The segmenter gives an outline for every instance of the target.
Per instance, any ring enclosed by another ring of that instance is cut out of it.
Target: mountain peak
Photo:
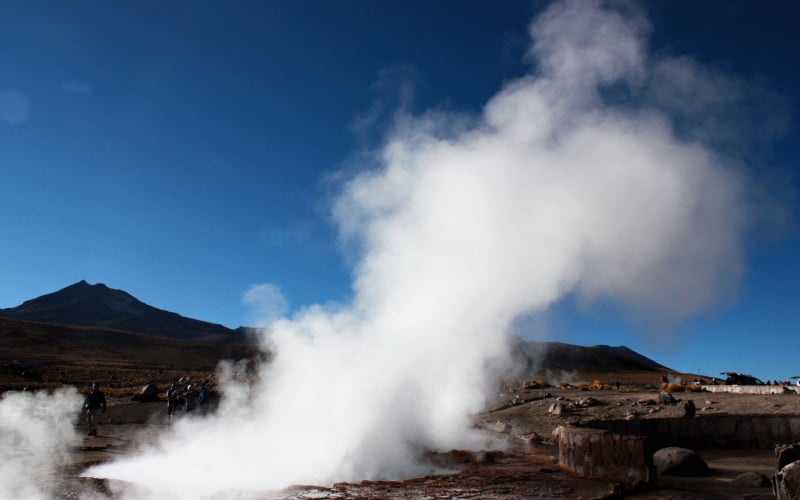
[[[66,289],[71,289],[76,288],[74,289],[96,288],[109,288],[103,283],[98,283],[94,285],[91,284],[84,279],[81,280],[65,288]]]
[[[194,339],[229,336],[233,331],[221,325],[183,317],[176,313],[158,309],[140,301],[125,291],[111,288],[103,283],[91,285],[84,279],[56,292],[26,301],[22,305],[7,309],[0,309],[0,315],[32,321],[83,326],[93,326],[177,338],[190,338]]]

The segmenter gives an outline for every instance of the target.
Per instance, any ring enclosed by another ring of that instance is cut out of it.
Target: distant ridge
[[[24,341],[56,345],[61,345],[61,350],[80,352],[82,342],[74,343],[79,337],[108,347],[116,332],[118,340],[115,350],[123,351],[132,346],[143,345],[140,338],[118,336],[125,331],[141,336],[160,337],[175,341],[207,341],[253,345],[255,329],[242,327],[234,330],[221,325],[184,317],[176,313],[159,309],[144,303],[125,291],[113,289],[101,283],[92,285],[83,280],[59,291],[26,301],[19,306],[0,310],[0,316],[36,323],[22,326],[0,320],[4,332],[0,350],[6,349],[5,356],[26,358],[34,352],[33,345],[19,352],[22,347],[20,333],[25,332],[35,337]],[[671,372],[674,371],[624,346],[599,345],[587,347],[557,342],[539,342],[517,339],[512,346],[515,372],[521,377],[540,377],[548,372],[613,373],[628,372]],[[58,332],[69,337],[76,337],[63,345]],[[104,332],[87,332],[79,328],[99,328]],[[148,343],[154,350],[157,345]],[[44,328],[51,324],[55,328]]]
[[[557,342],[541,342],[520,340],[513,345],[512,353],[521,375],[531,377],[543,375],[547,371],[573,371],[583,373],[630,372],[670,372],[674,371],[624,346],[616,346],[600,345],[587,347]]]
[[[104,328],[179,339],[206,340],[221,339],[241,340],[245,336],[240,330],[233,330],[221,325],[184,317],[176,313],[158,309],[140,301],[125,291],[110,288],[101,283],[92,285],[83,280],[61,290],[26,301],[19,306],[0,310],[0,315],[29,321]]]

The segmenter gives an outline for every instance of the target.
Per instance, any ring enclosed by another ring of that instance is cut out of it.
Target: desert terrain
[[[285,491],[260,493],[256,498],[303,499],[318,498],[543,498],[735,499],[774,498],[770,486],[744,487],[734,482],[734,478],[745,472],[756,472],[769,477],[775,471],[773,450],[705,450],[698,452],[712,470],[709,477],[659,477],[654,487],[636,490],[624,489],[618,484],[575,477],[559,469],[557,444],[552,433],[558,425],[597,419],[649,418],[680,417],[680,405],[658,405],[660,391],[654,386],[630,386],[617,389],[580,390],[576,388],[544,387],[510,392],[507,384],[498,387],[497,397],[490,408],[475,417],[475,425],[485,433],[487,446],[481,453],[458,450],[421,450],[421,455],[431,463],[431,475],[395,481],[368,481],[327,485],[298,485]],[[87,467],[133,453],[141,445],[155,442],[160,434],[168,430],[165,401],[140,403],[132,401],[128,395],[109,397],[109,407],[101,417],[97,436],[86,436],[84,422],[77,423],[81,438],[70,451],[68,463],[53,480],[51,490],[57,498],[76,498],[87,493],[113,495],[109,481],[79,478],[78,474]],[[693,401],[699,414],[737,414],[790,415],[800,413],[800,397],[795,393],[759,395],[697,392],[675,392],[674,397],[680,401]],[[572,409],[559,416],[554,415],[550,407],[557,401]],[[589,406],[580,406],[587,398],[594,402]]]

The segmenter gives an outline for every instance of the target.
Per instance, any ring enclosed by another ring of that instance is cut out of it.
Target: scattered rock
[[[494,426],[494,431],[498,433],[502,433],[506,434],[511,432],[511,427],[510,425],[506,423],[501,421],[497,421]]]
[[[588,407],[597,406],[601,404],[597,399],[590,397],[585,397],[587,398],[582,398],[577,401],[576,406],[579,407],[584,408]]]
[[[765,475],[754,472],[745,472],[732,479],[732,484],[738,487],[745,488],[756,488],[768,486],[770,485],[770,480]]]
[[[494,462],[494,455],[490,452],[484,451],[486,450],[481,450],[476,454],[475,458],[475,462],[481,464],[488,464]]]
[[[658,402],[663,405],[673,405],[677,403],[677,401],[672,395],[672,394],[666,391],[660,391],[659,398]]]
[[[686,418],[694,417],[696,413],[696,407],[692,401],[686,401],[681,404],[680,411],[681,417],[688,417]]]
[[[553,415],[559,417],[566,413],[567,407],[562,403],[558,402],[554,403],[549,407],[548,412]]]
[[[673,447],[668,447],[657,451],[653,456],[653,462],[659,475],[690,476],[706,476],[711,473],[706,463],[693,451],[685,448]]]
[[[532,445],[535,444],[541,444],[544,440],[544,438],[535,432],[529,434],[528,435],[522,436],[522,440],[527,443]]]

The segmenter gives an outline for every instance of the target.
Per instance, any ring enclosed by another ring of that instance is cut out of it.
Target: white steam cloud
[[[708,308],[735,283],[743,264],[740,252],[746,220],[744,183],[741,174],[711,149],[674,132],[670,115],[647,103],[654,65],[646,49],[647,22],[638,14],[604,9],[598,1],[568,1],[553,4],[531,24],[533,73],[510,83],[489,101],[476,125],[438,114],[405,119],[388,138],[375,167],[354,177],[345,186],[333,209],[343,237],[359,248],[352,304],[336,311],[314,306],[274,323],[264,345],[276,354],[250,389],[234,384],[217,416],[177,424],[174,435],[147,453],[90,469],[86,475],[122,480],[149,488],[143,495],[181,497],[226,496],[303,484],[382,477],[395,478],[419,472],[418,450],[480,447],[483,443],[471,426],[470,416],[482,409],[492,376],[491,367],[505,360],[509,330],[516,317],[541,312],[568,294],[612,300],[666,322],[678,321]],[[625,105],[610,104],[609,94],[630,96]]]
[[[4,394],[0,400],[0,498],[48,499],[55,495],[46,487],[51,484],[58,467],[64,465],[69,447],[77,442],[73,424],[83,399],[73,388],[52,393],[11,392]]]

